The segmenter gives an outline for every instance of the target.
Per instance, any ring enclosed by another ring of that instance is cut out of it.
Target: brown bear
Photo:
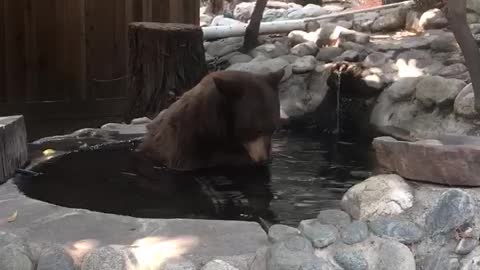
[[[213,72],[203,78],[201,82],[182,96],[167,109],[160,113],[147,127],[147,134],[137,150],[147,158],[159,163],[171,169],[185,171],[222,166],[238,166],[263,164],[271,159],[271,137],[280,122],[278,86],[284,74],[283,70],[276,72],[262,75],[239,71],[225,71]]]

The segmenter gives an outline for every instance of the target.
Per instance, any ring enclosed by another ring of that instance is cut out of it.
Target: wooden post
[[[10,116],[6,117],[0,117],[0,184],[5,182],[14,175],[16,169],[24,165],[28,158],[27,149],[27,139],[24,119],[23,116]]]
[[[203,32],[199,26],[180,24],[169,24],[139,22],[129,24],[129,79],[128,90],[131,104],[125,120],[129,121],[136,117],[153,117],[172,103],[181,95],[197,84],[208,73],[205,57],[205,53],[203,45]]]

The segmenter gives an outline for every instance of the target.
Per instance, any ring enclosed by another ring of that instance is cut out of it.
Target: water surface
[[[372,155],[368,143],[360,143],[349,140],[338,141],[335,137],[311,132],[309,133],[281,133],[276,135],[273,142],[273,163],[267,168],[226,168],[190,173],[177,173],[138,162],[129,147],[112,147],[90,151],[79,151],[51,160],[33,169],[43,175],[32,177],[17,176],[16,183],[27,196],[62,206],[146,218],[201,218],[257,221],[261,218],[269,222],[280,223],[296,226],[300,220],[314,218],[321,209],[339,208],[339,201],[347,188],[364,179],[352,177],[359,172],[369,171],[372,167]]]

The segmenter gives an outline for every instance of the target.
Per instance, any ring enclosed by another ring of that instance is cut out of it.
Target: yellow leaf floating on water
[[[15,221],[17,219],[18,211],[16,211],[9,217],[8,217],[7,221],[10,223]]]
[[[53,155],[55,152],[55,150],[51,149],[47,149],[43,151],[43,154],[46,156]]]

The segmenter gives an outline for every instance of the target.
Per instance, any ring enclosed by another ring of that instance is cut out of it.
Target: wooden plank
[[[86,19],[87,33],[87,86],[90,100],[94,100],[97,98],[108,97],[114,90],[110,81],[113,79],[113,63],[112,63],[114,47],[115,9],[114,0],[87,0],[86,11],[88,15]]]
[[[5,18],[5,1],[7,0],[0,0],[0,103],[6,102],[6,77],[5,60],[6,62],[5,53],[5,29],[6,25]]]
[[[169,18],[170,2],[170,0],[151,0],[152,10],[152,18],[148,21],[159,22],[168,22]]]
[[[92,101],[69,102],[59,101],[55,102],[13,103],[2,104],[0,107],[0,115],[22,114],[29,119],[71,119],[94,118],[98,117],[123,116],[128,104],[127,100],[124,98],[119,98],[117,99],[107,99]]]
[[[27,7],[25,15],[26,29],[25,38],[26,36],[25,47],[25,54],[27,70],[26,79],[26,95],[25,100],[27,101],[38,100],[41,94],[38,88],[38,69],[37,64],[38,60],[37,39],[37,34],[38,34],[36,22],[37,22],[36,13],[36,1],[28,0],[27,3]]]
[[[76,100],[78,101],[87,99],[86,80],[86,50],[85,27],[85,0],[65,1],[65,21],[63,34],[65,41],[65,47],[69,49],[64,51],[65,55],[65,60],[62,66],[63,70],[67,71],[64,75],[66,78],[66,91],[69,91],[71,100]]]
[[[141,21],[153,21],[153,11],[154,9],[153,4],[154,2],[158,2],[159,0],[146,0],[142,0],[142,10],[143,20]],[[160,0],[161,1],[168,1],[166,0]],[[156,11],[156,6],[155,9]]]
[[[113,70],[112,77],[117,79],[111,82],[112,86],[112,91],[110,95],[105,97],[113,98],[112,97],[126,97],[128,76],[127,74],[128,56],[128,19],[127,4],[128,0],[114,0],[115,6],[115,13],[114,36],[113,45],[114,49],[112,63],[113,61]]]
[[[27,0],[17,0],[13,1],[5,1],[5,41],[6,85],[7,101],[19,101],[24,100],[26,91],[26,70],[25,43],[26,39],[25,34],[25,12],[27,5]]]
[[[14,175],[16,169],[22,166],[26,163],[28,157],[27,150],[27,138],[25,124],[23,116],[10,116],[8,117],[0,117],[0,184],[4,182]]]

